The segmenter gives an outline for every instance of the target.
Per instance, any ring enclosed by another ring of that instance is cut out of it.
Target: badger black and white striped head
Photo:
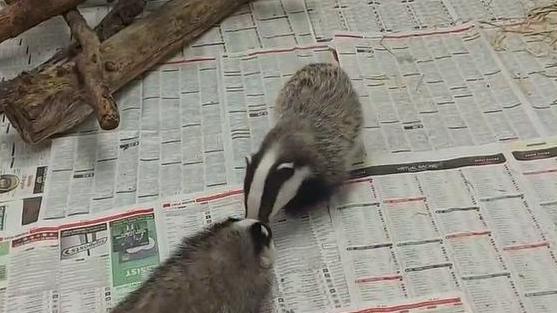
[[[269,145],[263,145],[259,152],[250,157],[246,157],[246,174],[244,182],[244,189],[246,214],[246,218],[257,219],[267,223],[273,216],[293,200],[297,195],[302,185],[313,175],[308,156],[304,156],[302,152],[286,148],[283,144],[276,142]]]
[[[211,225],[203,231],[191,238],[186,239],[182,253],[191,255],[194,254],[198,255],[194,259],[201,262],[210,262],[216,255],[223,262],[228,264],[233,260],[239,262],[245,266],[253,266],[256,261],[258,266],[265,269],[272,267],[274,260],[274,246],[271,229],[267,224],[255,219],[247,219],[229,218],[225,220]],[[212,251],[209,255],[206,251]],[[207,257],[209,260],[202,259]]]
[[[266,224],[254,219],[244,219],[235,222],[235,227],[240,231],[245,233],[251,240],[251,244],[256,256],[259,256],[259,265],[264,268],[269,268],[274,264],[275,250],[273,241],[271,228]]]

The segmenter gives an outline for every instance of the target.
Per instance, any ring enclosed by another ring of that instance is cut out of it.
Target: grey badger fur
[[[282,208],[288,213],[297,213],[329,198],[335,190],[347,177],[351,164],[359,148],[361,130],[363,122],[362,106],[348,76],[338,65],[326,63],[313,63],[305,66],[296,72],[285,84],[278,96],[275,107],[277,119],[275,126],[267,133],[258,151],[250,157],[246,157],[246,171],[244,186],[246,217],[267,222]]]
[[[253,313],[258,313],[270,292],[272,277],[272,266],[274,258],[274,249],[271,230],[268,226],[255,220],[246,219],[240,220],[231,218],[225,221],[211,225],[205,230],[190,238],[186,238],[169,259],[156,269],[140,288],[130,294],[110,312],[115,313]]]

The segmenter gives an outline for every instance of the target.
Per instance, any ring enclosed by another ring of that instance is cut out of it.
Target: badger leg
[[[355,165],[364,163],[367,157],[367,155],[363,139],[363,135],[360,133],[356,138],[352,147],[347,156],[347,161],[346,168],[350,169],[351,168]]]

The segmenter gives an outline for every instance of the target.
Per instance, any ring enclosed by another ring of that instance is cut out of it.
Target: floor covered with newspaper
[[[273,295],[268,312],[294,313],[319,312],[532,313],[557,312],[557,49],[557,23],[531,16],[551,10],[551,0],[255,0],[180,52],[125,87],[116,94],[123,122],[115,132],[100,131],[94,117],[67,134],[35,147],[24,143],[3,114],[0,118],[0,312],[104,312],[141,283],[148,271],[162,262],[181,239],[222,218],[243,214],[242,184],[245,167],[244,156],[256,149],[273,122],[273,102],[283,83],[301,66],[315,61],[339,62],[351,77],[365,110],[364,136],[366,156],[342,191],[327,204],[298,219],[281,216],[272,224],[278,254]],[[69,30],[59,17],[0,45],[0,78],[8,79],[40,63],[69,42]],[[90,23],[98,22],[109,10],[102,0],[89,0],[81,10]],[[165,2],[149,1],[149,11]],[[127,249],[130,236],[136,249]]]

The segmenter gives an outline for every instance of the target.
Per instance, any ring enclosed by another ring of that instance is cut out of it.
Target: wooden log
[[[155,12],[127,27],[102,43],[100,48],[105,68],[105,78],[112,93],[135,78],[203,33],[249,0],[171,0]],[[0,84],[0,106],[4,106],[5,114],[27,143],[38,143],[52,135],[65,131],[80,123],[92,112],[91,108],[80,100],[79,82],[74,58],[63,63],[51,64],[37,68],[30,73],[23,73],[14,79]]]
[[[81,47],[81,53],[76,59],[76,65],[84,86],[84,97],[87,103],[92,107],[96,114],[98,122],[102,129],[109,130],[115,129],[119,124],[120,119],[118,109],[114,100],[104,80],[104,72],[102,58],[100,51],[100,41],[95,32],[89,27],[81,14],[75,9],[64,14],[64,18],[69,26],[73,35],[79,43]]]
[[[83,0],[13,0],[9,5],[0,11],[0,43],[7,39],[16,37],[20,34],[50,18],[64,13],[80,4]]]
[[[112,9],[101,21],[95,28],[98,37],[101,42],[105,40],[113,35],[133,22],[134,18],[142,12],[145,6],[146,0],[119,0]],[[79,43],[74,42],[67,48],[60,50],[41,66],[48,66],[69,58],[74,57],[79,50]],[[11,4],[19,0],[8,0],[6,3]],[[3,113],[3,108],[0,102],[0,114]],[[113,2],[111,0],[107,2]]]

